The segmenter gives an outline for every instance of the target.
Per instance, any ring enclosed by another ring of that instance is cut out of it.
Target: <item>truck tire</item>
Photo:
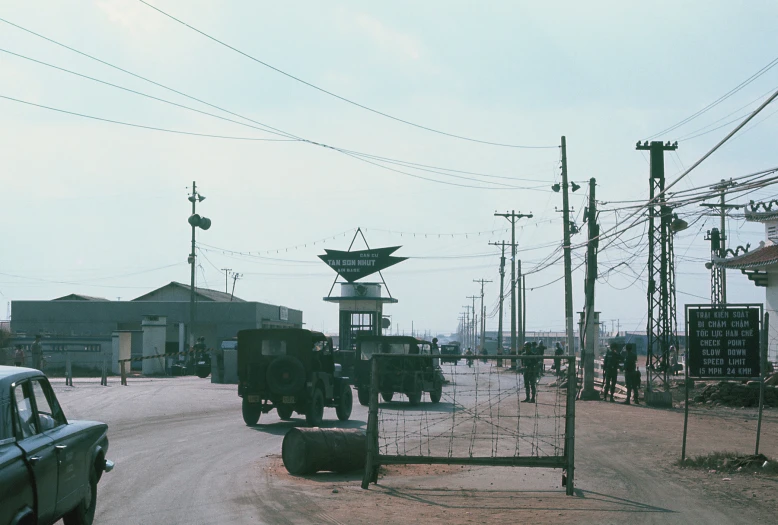
[[[306,423],[311,427],[319,427],[321,424],[323,419],[324,403],[324,397],[321,389],[317,387],[314,391],[311,397],[308,408],[306,412]]]
[[[350,385],[344,382],[341,389],[341,392],[338,404],[336,408],[336,412],[337,416],[340,421],[346,421],[349,419],[352,412],[353,404],[353,394]]]
[[[436,404],[440,402],[442,395],[442,384],[436,384],[434,390],[429,393],[430,399],[431,402]]]
[[[242,414],[244,422],[247,426],[251,426],[256,425],[260,417],[261,413],[261,404],[256,404],[248,403],[247,399],[244,398],[242,402]]]
[[[63,516],[63,521],[65,525],[92,525],[94,520],[97,490],[97,476],[93,469],[90,472],[89,481],[86,494],[76,507]]]
[[[393,392],[383,392],[382,391],[381,396],[385,403],[386,402],[391,402],[393,397]]]
[[[359,403],[363,406],[368,406],[369,404],[369,390],[365,388],[358,388],[357,390]]]
[[[293,407],[286,405],[279,405],[277,408],[278,417],[282,420],[290,420],[293,414]]]
[[[406,394],[408,398],[409,404],[412,406],[416,406],[420,404],[422,395],[422,392],[418,391],[416,392],[411,392]]]

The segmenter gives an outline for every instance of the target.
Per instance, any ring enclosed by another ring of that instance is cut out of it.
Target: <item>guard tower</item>
[[[390,297],[382,297],[382,283],[375,282],[367,283],[347,283],[340,283],[340,296],[330,296],[323,298],[327,302],[337,303],[339,307],[339,350],[344,351],[355,351],[357,337],[365,335],[381,335],[383,311],[383,305],[389,303],[398,303],[397,299]]]
[[[362,231],[358,228],[347,251],[325,250],[326,254],[319,256],[337,275],[328,295],[323,301],[339,304],[339,347],[344,363],[351,360],[356,349],[357,338],[361,335],[381,335],[384,304],[399,302],[391,296],[381,271],[407,258],[391,256],[400,246],[393,247],[370,249]],[[355,251],[351,250],[358,235],[361,235],[367,249]],[[381,278],[381,282],[354,282],[377,272]],[[340,296],[331,295],[336,284],[340,284]],[[382,292],[385,288],[388,297],[383,297]],[[338,283],[338,278],[342,278],[345,282]]]

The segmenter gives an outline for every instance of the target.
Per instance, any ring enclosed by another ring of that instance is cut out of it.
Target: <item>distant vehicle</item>
[[[368,406],[372,372],[371,367],[371,359],[374,354],[421,355],[430,355],[429,359],[405,358],[400,357],[383,360],[378,381],[379,391],[383,400],[390,403],[395,392],[407,395],[410,405],[419,405],[424,391],[429,393],[431,402],[438,403],[441,399],[444,380],[442,372],[434,364],[434,359],[430,352],[430,342],[407,336],[365,336],[357,340],[357,354],[361,357],[355,367],[356,376],[355,380],[360,404]]]
[[[262,414],[275,409],[282,420],[289,420],[294,412],[304,415],[309,426],[319,426],[323,419],[324,407],[335,407],[338,420],[348,420],[352,412],[353,394],[347,377],[342,377],[340,365],[334,363],[332,345],[332,340],[321,333],[302,329],[292,328],[288,329],[251,329],[238,332],[238,372],[239,382],[238,393],[242,400],[243,421],[248,425],[255,425]]]
[[[114,464],[105,458],[108,450],[107,425],[99,422],[67,420],[45,375],[37,370],[19,367],[0,366],[0,525],[50,525],[63,518],[65,525],[92,525],[94,518],[98,483],[103,473],[112,471]]]
[[[462,354],[461,351],[461,345],[457,342],[440,345],[441,362],[446,363],[457,363],[460,359]],[[442,357],[444,356],[450,356],[448,357]]]

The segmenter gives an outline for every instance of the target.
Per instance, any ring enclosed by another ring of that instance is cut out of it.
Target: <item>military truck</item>
[[[364,336],[357,339],[357,354],[360,358],[355,365],[355,383],[360,404],[367,406],[369,402],[369,396],[372,377],[371,360],[375,354],[392,354],[400,356],[382,359],[380,365],[378,383],[381,398],[386,402],[391,402],[395,393],[406,394],[410,405],[418,405],[424,392],[429,393],[431,403],[437,403],[441,400],[444,377],[439,367],[435,366],[430,350],[430,342],[407,336]],[[430,356],[424,359],[410,357],[415,355]]]
[[[339,421],[348,420],[352,412],[353,397],[349,379],[342,374],[340,365],[335,365],[333,357],[332,340],[321,333],[303,329],[292,328],[288,329],[249,329],[238,332],[238,393],[242,400],[242,411],[244,422],[250,426],[255,425],[262,414],[276,410],[281,420],[290,420],[294,412],[304,415],[308,426],[318,426],[322,423],[324,407],[334,407]]]

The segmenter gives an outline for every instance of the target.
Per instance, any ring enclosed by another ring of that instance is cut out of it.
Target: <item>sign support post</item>
[[[761,429],[763,411],[765,388],[765,382],[768,339],[769,317],[769,313],[765,313],[764,315],[761,350],[761,366],[760,389],[758,416],[755,450],[755,455],[759,455],[759,449]]]
[[[685,370],[684,375],[685,393],[684,416],[684,427],[683,431],[682,454],[682,462],[684,462],[686,458],[686,444],[687,440],[688,418],[689,392],[689,377],[688,373],[689,353],[687,348],[685,355],[685,362],[687,366],[683,366]]]

